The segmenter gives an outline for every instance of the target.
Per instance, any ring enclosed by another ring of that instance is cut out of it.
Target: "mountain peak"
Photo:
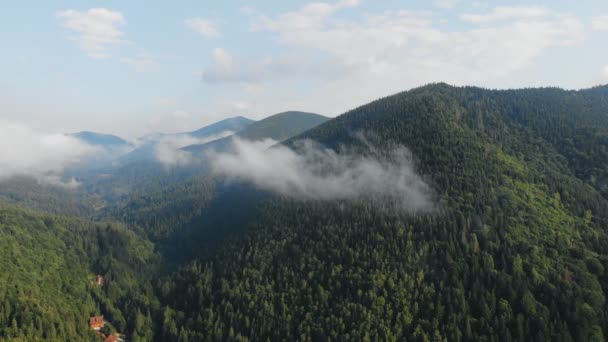
[[[128,145],[128,142],[121,138],[115,135],[101,133],[88,131],[81,131],[74,133],[68,134],[68,135],[76,138],[90,145],[97,146],[111,146]]]

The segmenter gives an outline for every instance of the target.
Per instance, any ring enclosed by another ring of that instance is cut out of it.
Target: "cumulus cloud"
[[[126,23],[122,13],[104,8],[92,8],[86,11],[64,10],[57,13],[57,17],[63,19],[63,26],[79,34],[72,39],[77,41],[81,48],[88,55],[93,58],[105,58],[109,56],[107,50],[107,46],[123,43],[123,32],[118,28]]]
[[[593,18],[592,19],[592,28],[597,31],[608,31],[608,15],[605,15],[601,16],[597,16]]]
[[[233,135],[235,132],[227,130],[219,133],[202,137],[195,137],[188,134],[170,135],[162,137],[156,144],[155,149],[155,155],[158,161],[167,167],[186,166],[192,164],[194,161],[194,157],[190,152],[182,150],[182,148],[191,145],[202,144],[226,137]]]
[[[320,60],[302,55],[287,55],[268,57],[258,60],[251,60],[243,58],[236,58],[230,53],[222,48],[217,48],[213,50],[213,64],[203,70],[202,77],[203,81],[207,83],[241,83],[246,85],[259,84],[265,82],[270,82],[280,79],[288,78],[297,75],[305,75],[310,76],[314,75],[328,79],[336,76],[339,74],[347,72],[347,68],[341,68],[342,65],[335,60],[333,64],[327,59]]]
[[[196,18],[190,18],[185,21],[186,26],[193,30],[202,36],[206,38],[213,38],[219,36],[220,32],[217,23],[211,20],[206,19],[198,17]]]
[[[410,212],[428,211],[433,208],[430,188],[414,170],[410,153],[405,147],[396,147],[388,152],[381,153],[371,147],[366,155],[344,149],[338,152],[319,146],[311,141],[299,141],[295,150],[282,145],[276,145],[276,141],[268,140],[253,142],[234,138],[234,149],[226,153],[210,152],[208,156],[214,172],[232,179],[250,182],[259,188],[297,199],[329,200],[368,200],[383,207],[393,207]]]
[[[148,56],[139,56],[137,57],[133,57],[121,58],[120,61],[125,64],[133,68],[136,72],[140,73],[145,72],[155,65],[155,62],[153,58]]]
[[[487,23],[511,19],[533,19],[543,17],[549,13],[545,8],[537,6],[499,6],[494,8],[491,12],[483,14],[464,14],[461,16],[461,20],[471,23]]]
[[[63,134],[54,134],[44,133],[33,129],[21,123],[0,119],[0,181],[11,177],[22,175],[31,176],[51,184],[72,187],[76,185],[75,181],[64,182],[61,176],[64,169],[69,166],[77,163],[85,158],[95,154],[98,150],[76,138]]]
[[[266,80],[271,80],[277,76],[290,74],[294,65],[273,59],[268,59],[254,62],[244,59],[235,60],[234,56],[223,48],[214,48],[212,55],[214,63],[205,69],[202,74],[202,78],[204,82],[209,83],[239,82],[240,83],[257,83]]]
[[[292,11],[284,13],[273,19],[266,16],[257,14],[254,10],[249,10],[249,14],[257,16],[257,20],[252,23],[251,28],[252,31],[260,31],[264,30],[271,31],[277,31],[281,30],[296,31],[317,30],[323,27],[325,19],[341,9],[358,6],[359,0],[343,0],[332,4],[328,3],[318,2],[308,4],[296,11]]]
[[[313,72],[284,73],[282,77],[311,81],[319,74],[313,70],[341,70],[322,80],[305,95],[294,93],[283,97],[282,107],[288,105],[328,113],[340,113],[352,108],[357,104],[368,102],[383,96],[427,83],[442,81],[457,85],[473,84],[489,87],[504,85],[530,85],[530,80],[511,78],[514,74],[532,65],[550,48],[570,47],[584,40],[585,33],[584,26],[578,18],[539,7],[497,7],[480,14],[473,14],[463,17],[472,23],[463,28],[455,29],[451,26],[442,25],[437,13],[426,11],[390,10],[377,15],[369,14],[356,18],[336,16],[346,7],[328,3],[315,3],[296,10],[276,15],[267,15],[251,10],[246,12],[250,17],[252,30],[272,33],[285,49],[304,56],[298,68]],[[262,61],[242,56],[231,56],[232,68],[258,69]],[[276,100],[271,91],[268,97],[240,98],[242,102],[266,103],[270,110],[281,109],[272,105]],[[240,83],[243,77],[223,77],[222,81]],[[316,60],[307,57],[312,55],[324,57]],[[238,73],[245,76],[250,71],[245,70]],[[235,63],[246,59],[248,63]]]
[[[175,110],[173,111],[152,117],[147,124],[147,130],[151,132],[157,132],[161,131],[167,133],[172,133],[181,131],[185,131],[197,124],[196,119],[190,112],[182,110]],[[166,105],[172,104],[176,100],[170,99]]]
[[[441,9],[442,9],[446,10],[451,9],[458,5],[461,1],[462,0],[435,0],[434,3],[435,6]]]

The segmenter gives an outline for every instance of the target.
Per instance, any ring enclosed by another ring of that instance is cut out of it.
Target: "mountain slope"
[[[247,128],[256,121],[250,119],[238,116],[222,120],[212,124],[191,132],[181,133],[190,135],[194,137],[202,138],[220,134],[229,131],[233,132],[237,132]]]
[[[152,275],[157,261],[152,245],[120,226],[87,222],[83,220],[43,214],[0,203],[0,256],[4,262],[0,263],[0,339],[23,341],[49,340],[54,341],[96,341],[100,339],[88,326],[89,316],[102,314],[118,331],[135,336],[135,320],[142,320],[142,311],[150,310],[156,299],[151,296],[144,300],[140,294]],[[94,286],[97,273],[105,277],[103,287]],[[151,329],[151,325],[139,323],[141,332]]]
[[[104,134],[94,132],[86,131],[81,132],[73,133],[69,135],[79,139],[90,145],[94,146],[109,147],[115,147],[123,145],[128,145],[128,142],[119,137],[114,135]]]
[[[317,114],[293,111],[289,111],[270,116],[254,123],[234,135],[237,137],[250,140],[256,140],[271,139],[281,141],[297,135],[330,119]],[[227,137],[205,144],[197,144],[184,147],[183,150],[195,153],[200,153],[209,149],[215,149],[224,150],[230,145],[232,138]]]
[[[200,141],[205,142],[223,138],[226,136],[245,129],[256,121],[241,117],[233,117],[216,122],[194,131],[170,134],[158,134],[142,138],[143,144],[123,157],[120,162],[123,164],[147,160],[156,160],[156,154],[158,146],[163,143],[177,144],[181,141]]]
[[[299,134],[309,129],[321,124],[330,119],[321,115],[311,113],[292,111],[276,114],[259,121],[238,133],[239,137],[250,140],[258,140],[270,138],[279,141],[284,140]]]
[[[493,91],[470,87],[460,88],[439,84],[416,89],[372,102],[308,131],[293,140],[307,138],[332,148],[357,146],[362,152],[367,146],[356,135],[363,131],[376,149],[386,150],[398,143],[411,149],[418,168],[438,196],[438,211],[428,214],[408,215],[378,209],[376,203],[324,202],[294,200],[278,197],[242,205],[255,207],[243,234],[225,243],[214,256],[195,261],[164,281],[163,303],[168,303],[174,313],[166,324],[186,327],[182,335],[195,339],[224,339],[244,337],[259,339],[315,340],[327,338],[349,340],[481,340],[485,339],[550,340],[602,340],[607,336],[608,252],[608,206],[601,180],[604,174],[608,101],[604,90],[572,92],[555,89],[536,89]],[[167,330],[161,337],[170,341],[178,338]],[[179,317],[200,317],[190,321]],[[212,229],[201,225],[198,230]]]

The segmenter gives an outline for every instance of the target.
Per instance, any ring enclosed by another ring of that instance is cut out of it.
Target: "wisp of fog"
[[[78,184],[73,180],[63,182],[60,176],[65,167],[71,165],[97,152],[95,148],[73,137],[63,134],[43,133],[17,122],[0,120],[0,181],[18,175],[25,175],[34,177],[41,181],[52,184],[73,187]]]
[[[343,149],[338,152],[321,146],[309,140],[298,142],[296,148],[292,149],[273,140],[250,141],[234,138],[231,152],[209,152],[207,156],[215,173],[225,176],[229,179],[250,182],[259,188],[297,199],[330,200],[368,200],[384,207],[388,205],[409,212],[431,211],[434,207],[430,188],[414,170],[411,153],[404,146],[398,146],[381,154],[369,147],[366,154],[357,153]]]
[[[230,130],[203,137],[195,137],[189,134],[171,135],[161,138],[156,145],[155,150],[155,156],[158,161],[166,167],[183,166],[187,166],[193,163],[194,159],[191,153],[180,149],[189,145],[202,144],[232,135],[234,132]]]

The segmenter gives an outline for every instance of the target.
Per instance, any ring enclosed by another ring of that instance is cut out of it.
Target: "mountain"
[[[69,135],[79,139],[88,144],[93,146],[110,147],[127,146],[128,142],[119,137],[114,135],[104,134],[94,132],[86,131],[74,133],[69,134]]]
[[[183,133],[199,138],[203,138],[224,133],[225,132],[237,132],[247,128],[256,121],[240,116],[236,117],[228,118],[207,126],[201,128],[197,130],[190,132]]]
[[[194,142],[199,142],[204,143],[226,137],[244,129],[251,125],[255,121],[239,116],[222,120],[203,127],[194,131],[169,134],[156,134],[147,136],[140,139],[143,143],[140,146],[121,158],[121,164],[128,164],[136,161],[151,160],[156,160],[156,152],[159,145],[164,142],[170,144],[172,148],[179,148],[181,144],[188,144]]]
[[[294,111],[289,111],[270,116],[253,124],[242,131],[238,132],[239,137],[250,140],[259,140],[268,138],[279,141],[284,140],[299,134],[309,129],[319,125],[330,119],[318,114]]]
[[[281,141],[297,135],[328,120],[328,118],[318,114],[294,111],[289,111],[270,116],[254,123],[242,130],[237,132],[235,136],[245,139],[252,140],[256,140],[271,139]],[[230,144],[231,136],[205,144],[196,144],[184,147],[183,150],[195,153],[199,153],[210,148],[220,149],[224,149]]]
[[[0,338],[43,339],[54,330],[58,340],[86,340],[82,316],[104,313],[129,340],[185,341],[218,340],[392,340],[451,341],[508,340],[603,341],[608,334],[608,192],[608,86],[569,92],[558,88],[499,90],[433,84],[376,100],[282,141],[283,146],[302,152],[299,140],[308,139],[334,152],[327,153],[333,160],[364,161],[383,157],[381,164],[366,163],[347,174],[345,190],[356,188],[359,181],[370,182],[384,191],[393,190],[383,177],[358,178],[357,171],[386,167],[400,174],[414,173],[429,186],[432,209],[420,211],[398,210],[391,197],[318,198],[289,193],[277,194],[243,181],[200,174],[175,183],[161,177],[134,191],[125,191],[126,200],[104,209],[100,223],[39,213],[12,207],[0,211],[0,256],[7,261],[0,278]],[[88,288],[81,284],[99,273],[108,274],[109,286]],[[323,168],[313,176],[337,179],[336,171]],[[393,162],[394,157],[407,159],[401,164]],[[131,179],[145,178],[138,170]],[[35,289],[31,284],[50,284]]]
[[[482,340],[486,339],[547,340],[603,340],[607,333],[608,255],[608,203],[605,187],[608,156],[608,93],[602,88],[574,92],[551,88],[500,91],[435,84],[380,99],[320,125],[285,143],[292,147],[299,138],[311,139],[338,152],[349,146],[364,154],[372,143],[374,150],[387,151],[393,146],[405,145],[412,153],[417,170],[436,193],[436,209],[429,213],[408,214],[386,210],[372,201],[313,201],[272,195],[232,206],[223,192],[216,192],[214,201],[233,207],[230,212],[255,211],[243,219],[235,220],[227,213],[223,218],[223,230],[232,225],[240,233],[232,234],[212,254],[200,256],[163,280],[164,294],[159,298],[175,312],[169,325],[185,327],[182,336],[199,340],[236,338],[304,340],[331,339],[360,340]],[[196,232],[181,249],[196,248],[218,231],[218,221],[197,220],[191,224],[174,224]],[[166,330],[161,338],[174,341],[179,337]],[[363,143],[357,133],[363,132],[370,138]],[[165,214],[162,222],[172,222]],[[197,321],[180,317],[200,317]],[[240,189],[242,193],[259,191]]]
[[[111,329],[134,336],[135,322],[142,336],[153,335],[151,323],[142,312],[147,312],[154,303],[153,297],[142,301],[141,293],[151,286],[150,279],[158,260],[151,244],[138,237],[121,225],[96,223],[83,220],[41,213],[19,208],[0,202],[0,256],[4,262],[0,266],[0,339],[15,341],[96,341],[101,339],[88,325],[89,316],[103,314]],[[95,284],[97,274],[104,276],[103,286]]]

